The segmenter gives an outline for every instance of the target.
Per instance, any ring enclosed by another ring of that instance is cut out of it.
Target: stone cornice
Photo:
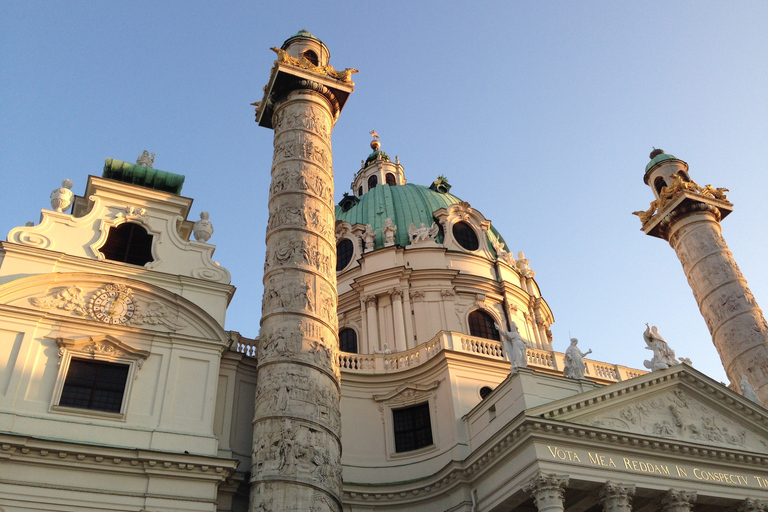
[[[730,466],[741,469],[753,469],[761,471],[768,469],[768,455],[759,455],[747,452],[647,436],[567,423],[529,416],[523,412],[462,461],[453,461],[434,474],[422,479],[388,485],[380,484],[370,487],[354,483],[345,484],[344,502],[361,504],[386,499],[386,503],[405,504],[429,499],[439,494],[443,494],[461,485],[471,484],[509,458],[512,453],[519,450],[525,445],[536,442],[550,443],[554,441],[571,443],[579,446],[589,444],[593,449],[597,445],[600,450],[614,450],[638,456],[675,457],[689,461]],[[579,478],[571,470],[573,479]]]
[[[128,449],[104,446],[90,445],[59,440],[49,440],[8,433],[0,433],[0,464],[17,461],[26,464],[53,466],[75,470],[86,470],[104,472],[159,474],[169,478],[192,478],[204,480],[226,481],[234,472],[239,464],[238,460],[191,454],[183,454],[140,449]]]

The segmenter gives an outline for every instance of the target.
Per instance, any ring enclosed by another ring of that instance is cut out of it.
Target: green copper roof
[[[435,221],[433,215],[435,211],[461,202],[460,198],[448,193],[440,193],[423,186],[412,184],[393,186],[383,184],[377,186],[365,194],[359,197],[359,202],[345,212],[337,205],[335,210],[336,220],[346,222],[352,225],[359,224],[365,225],[370,224],[377,234],[374,245],[374,249],[380,249],[384,247],[385,239],[381,231],[385,224],[386,219],[390,218],[397,227],[395,238],[396,245],[403,247],[409,244],[408,230],[412,222],[418,228],[422,222],[428,227]],[[501,238],[500,234],[492,227],[491,229],[496,236]],[[438,242],[442,242],[442,237],[438,236]]]
[[[364,167],[368,166],[372,162],[377,160],[379,155],[381,155],[381,160],[389,162],[392,160],[390,158],[384,151],[374,150],[368,157],[365,162]]]
[[[290,41],[297,38],[306,38],[313,39],[317,41],[325,46],[323,42],[318,38],[306,30],[301,30],[287,39],[286,39],[282,46],[282,49],[286,49]]]
[[[105,164],[102,177],[148,188],[180,195],[185,178],[185,176],[171,173],[149,167],[129,163],[118,160],[107,158]]]
[[[672,159],[678,159],[674,155],[662,153],[653,158],[646,166],[645,171],[649,172],[647,171],[658,163],[665,160]]]

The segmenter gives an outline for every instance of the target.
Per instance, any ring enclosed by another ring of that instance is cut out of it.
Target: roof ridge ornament
[[[150,157],[150,153],[146,150],[144,150],[141,155],[137,159],[136,164],[150,168],[153,168],[153,164],[155,159],[156,152],[152,152]]]

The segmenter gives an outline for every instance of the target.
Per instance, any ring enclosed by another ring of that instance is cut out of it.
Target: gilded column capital
[[[671,489],[663,496],[661,503],[661,508],[662,512],[688,512],[692,510],[698,494],[694,491],[687,491]]]
[[[564,475],[539,473],[522,489],[526,492],[533,498],[539,512],[555,512],[564,510],[564,501],[565,487],[567,487],[569,482],[569,477]]]
[[[636,488],[635,484],[624,484],[607,481],[601,490],[598,498],[603,505],[604,512],[631,512],[632,497],[634,496]]]

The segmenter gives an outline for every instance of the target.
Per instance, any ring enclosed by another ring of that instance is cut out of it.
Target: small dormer
[[[678,159],[674,155],[666,154],[662,149],[654,149],[650,154],[651,161],[647,164],[644,177],[644,181],[653,191],[657,200],[660,196],[663,187],[671,185],[673,182],[671,175],[679,175],[685,183],[690,181],[688,173],[688,163]]]
[[[328,49],[325,44],[306,30],[300,30],[298,33],[292,36],[284,42],[281,48],[291,56],[298,59],[306,58],[313,66],[325,66],[329,63],[330,54]]]
[[[355,178],[351,185],[355,197],[359,197],[367,193],[377,186],[383,184],[391,186],[404,185],[406,182],[403,171],[405,169],[400,165],[398,156],[395,160],[394,164],[385,152],[380,150],[381,146],[378,135],[375,130],[369,133],[374,137],[370,144],[373,151],[366,160],[361,162],[361,169],[356,173]]]

